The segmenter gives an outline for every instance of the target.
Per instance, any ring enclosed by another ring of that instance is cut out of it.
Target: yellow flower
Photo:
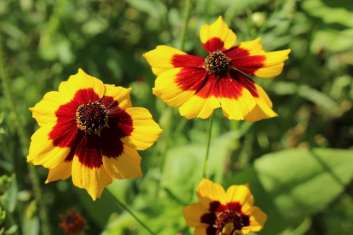
[[[204,178],[199,185],[197,191],[197,196],[200,202],[189,205],[182,210],[185,219],[188,226],[195,228],[194,235],[229,235],[246,234],[250,232],[256,232],[262,229],[267,219],[267,215],[257,207],[253,206],[254,199],[247,185],[233,185],[225,192],[222,186]]]
[[[224,115],[230,119],[254,122],[263,119],[278,116],[272,109],[272,103],[264,90],[244,74],[259,77],[273,77],[279,75],[282,71],[284,62],[288,57],[290,50],[286,50],[266,53],[262,48],[259,38],[255,40],[241,43],[234,46],[236,35],[229,28],[220,16],[212,25],[203,25],[200,32],[200,37],[204,48],[209,54],[205,59],[188,54],[168,46],[159,46],[155,49],[144,54],[154,73],[157,77],[153,93],[169,105],[173,107],[179,107],[180,114],[188,119],[197,117],[205,119],[209,117],[215,109],[221,107]]]
[[[77,74],[70,76],[69,80],[61,83],[58,91],[48,92],[39,103],[30,109],[40,128],[32,135],[29,153],[27,160],[35,165],[42,165],[50,170],[46,182],[47,183],[61,179],[66,179],[72,175],[72,179],[75,186],[86,189],[94,200],[101,195],[103,189],[115,179],[135,178],[142,175],[140,167],[140,157],[137,150],[144,150],[151,146],[159,137],[162,131],[158,124],[154,122],[149,111],[144,108],[133,108],[129,97],[131,89],[106,85],[98,79],[88,75],[80,68]]]

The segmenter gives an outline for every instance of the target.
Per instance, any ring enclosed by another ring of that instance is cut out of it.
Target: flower
[[[189,205],[182,209],[185,219],[188,226],[195,228],[194,235],[219,235],[217,234],[227,235],[246,234],[250,232],[256,232],[262,229],[267,219],[267,215],[257,207],[253,206],[254,199],[247,185],[234,185],[228,188],[227,192],[225,192],[222,186],[207,179],[203,179],[197,189],[197,196],[200,202]]]
[[[190,119],[196,117],[205,119],[211,115],[214,109],[221,107],[224,115],[230,119],[254,122],[263,119],[278,116],[272,109],[272,103],[264,90],[251,79],[247,75],[266,78],[279,75],[282,71],[284,62],[288,57],[290,50],[285,50],[266,53],[262,48],[260,38],[233,46],[237,36],[228,27],[220,16],[212,25],[202,25],[200,32],[200,36],[203,47],[209,54],[205,59],[185,53],[179,50],[164,45],[144,54],[144,56],[152,68],[153,73],[158,76],[153,89],[154,94],[172,107],[178,107],[181,115]]]
[[[69,234],[76,234],[80,233],[84,230],[85,226],[85,221],[80,214],[72,210],[68,210],[66,214],[67,215],[62,215],[60,216],[62,221],[59,225],[59,227],[63,228],[66,233]]]
[[[32,135],[29,153],[27,160],[35,165],[42,165],[50,170],[46,182],[47,183],[61,179],[66,179],[71,175],[75,186],[86,189],[94,200],[101,195],[103,189],[115,179],[135,178],[142,175],[140,167],[140,157],[137,150],[144,150],[151,146],[159,137],[162,131],[158,124],[154,122],[149,111],[143,108],[133,108],[129,97],[131,89],[127,89],[104,84],[98,79],[88,75],[80,68],[76,75],[70,76],[69,80],[60,84],[59,91],[53,91],[46,94],[40,102],[30,109],[40,128]]]

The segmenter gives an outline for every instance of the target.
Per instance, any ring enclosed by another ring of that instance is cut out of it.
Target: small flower
[[[69,234],[76,234],[80,233],[84,230],[85,226],[85,222],[81,215],[78,213],[72,210],[68,210],[66,214],[67,215],[62,215],[60,216],[62,221],[59,225],[59,227],[63,228],[66,233]]]
[[[153,93],[169,105],[173,107],[179,107],[180,114],[188,119],[197,117],[205,119],[209,117],[215,109],[221,107],[224,115],[230,119],[254,122],[263,119],[278,116],[272,109],[272,103],[264,90],[244,74],[263,78],[278,76],[282,71],[284,62],[288,57],[290,50],[286,50],[266,53],[262,48],[259,38],[255,40],[241,43],[234,46],[236,35],[228,27],[220,16],[212,25],[203,25],[200,32],[200,37],[204,48],[209,54],[205,59],[188,54],[168,46],[159,46],[155,49],[144,54],[154,73],[157,77]]]
[[[253,206],[254,199],[247,185],[233,185],[225,192],[222,186],[207,179],[203,179],[197,189],[197,196],[200,202],[189,205],[182,210],[185,219],[188,226],[195,228],[194,235],[229,235],[246,234],[250,232],[256,232],[262,229],[267,219],[267,215],[257,207]]]
[[[137,150],[144,150],[151,146],[159,137],[162,131],[158,124],[154,122],[149,111],[143,108],[133,108],[129,97],[131,89],[127,89],[104,84],[98,79],[88,75],[80,69],[77,74],[70,77],[68,81],[60,83],[59,91],[48,92],[34,108],[30,108],[40,127],[32,136],[27,161],[37,165],[42,165],[50,170],[46,182],[47,183],[61,179],[66,179],[72,175],[72,179],[75,186],[86,189],[94,200],[101,195],[103,189],[115,179],[135,178],[142,175],[140,167],[140,157]]]

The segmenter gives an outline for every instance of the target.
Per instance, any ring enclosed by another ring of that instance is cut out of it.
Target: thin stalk
[[[117,203],[119,207],[127,212],[142,226],[152,235],[156,235],[156,233],[155,233],[146,225],[128,208],[125,204],[120,201],[121,200],[116,199]]]
[[[9,108],[12,112],[14,116],[15,120],[14,121],[21,146],[23,148],[29,144],[28,137],[24,127],[21,122],[19,115],[14,104],[13,97],[11,92],[9,80],[6,74],[5,69],[4,57],[2,45],[2,39],[0,34],[0,75],[4,92]],[[33,186],[34,194],[35,199],[39,209],[39,217],[42,223],[41,227],[43,235],[51,235],[51,228],[49,223],[47,210],[43,198],[43,196],[40,185],[39,178],[36,171],[34,166],[32,164],[28,164],[28,166],[31,182]],[[25,150],[23,150],[24,155],[26,155]]]
[[[207,134],[208,136],[207,144],[206,153],[204,165],[203,176],[203,178],[206,178],[206,172],[208,164],[209,153],[211,140],[212,127],[213,123],[213,114],[212,114],[209,119],[208,132]]]
[[[179,50],[183,50],[184,48],[185,41],[187,29],[190,16],[192,7],[193,0],[186,0],[186,4],[184,14],[184,18],[183,29],[181,33],[180,44],[179,48],[181,49]]]

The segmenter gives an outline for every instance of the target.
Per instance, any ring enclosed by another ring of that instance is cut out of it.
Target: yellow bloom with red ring
[[[267,215],[257,207],[253,206],[254,202],[254,199],[247,185],[233,185],[225,192],[222,186],[204,178],[199,185],[196,192],[199,202],[186,206],[182,211],[185,219],[188,226],[195,228],[194,233],[196,235],[224,235],[247,234],[251,232],[256,232],[262,229],[267,219]]]
[[[209,117],[215,108],[222,108],[223,113],[227,118],[237,120],[246,120],[252,122],[267,118],[278,116],[272,109],[272,103],[265,91],[245,74],[257,77],[267,78],[279,75],[283,71],[284,62],[288,57],[290,50],[286,50],[271,52],[264,52],[259,38],[255,40],[241,43],[234,46],[236,35],[219,16],[217,21],[210,25],[202,25],[200,32],[200,36],[203,47],[209,54],[205,59],[188,54],[168,46],[159,46],[155,49],[144,54],[154,73],[157,77],[153,93],[169,105],[173,107],[179,107],[180,114],[189,119],[197,117],[205,119]]]
[[[42,165],[50,170],[46,182],[47,183],[61,179],[66,179],[71,176],[75,186],[86,189],[93,199],[99,198],[105,186],[111,183],[113,179],[135,178],[142,175],[140,165],[141,158],[136,150],[144,150],[151,146],[159,137],[162,131],[157,123],[155,123],[149,111],[144,108],[133,108],[130,98],[131,88],[127,89],[105,84],[97,78],[88,75],[80,68],[77,74],[70,76],[69,80],[61,83],[58,91],[48,92],[39,103],[30,109],[40,128],[32,135],[29,153],[26,160],[36,165]]]

